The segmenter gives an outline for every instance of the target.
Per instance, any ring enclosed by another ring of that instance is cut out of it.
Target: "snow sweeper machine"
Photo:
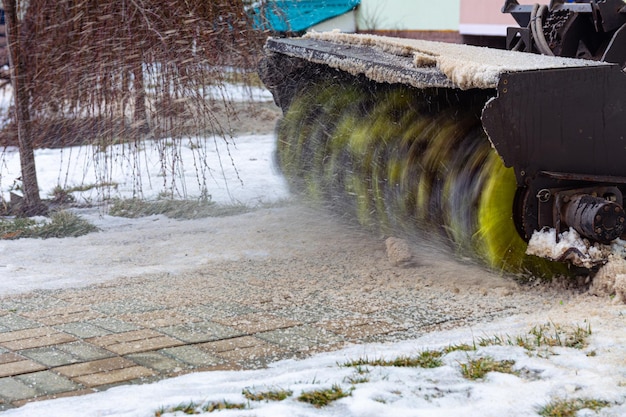
[[[259,74],[284,113],[277,127],[277,159],[291,186],[349,212],[363,224],[386,233],[418,231],[443,235],[453,248],[501,271],[553,274],[582,267],[592,270],[615,256],[624,257],[626,169],[626,3],[620,0],[596,0],[581,2],[552,1],[549,5],[519,5],[516,0],[507,0],[501,10],[512,15],[520,27],[508,28],[506,49],[337,32],[313,32],[297,38],[269,38]]]

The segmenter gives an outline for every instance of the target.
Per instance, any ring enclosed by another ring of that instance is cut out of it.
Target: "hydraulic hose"
[[[548,8],[546,5],[539,6],[539,4],[535,4],[532,9],[530,22],[532,34],[536,45],[539,52],[545,55],[554,56],[553,52],[547,43],[543,29],[543,18]]]

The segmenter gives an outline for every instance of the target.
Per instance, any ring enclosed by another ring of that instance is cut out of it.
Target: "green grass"
[[[347,367],[356,367],[368,365],[373,366],[402,367],[410,367],[433,368],[442,366],[441,358],[444,354],[444,352],[436,350],[426,350],[415,356],[400,356],[394,359],[389,360],[381,359],[374,359],[362,358],[357,360],[344,363],[342,366]]]
[[[234,409],[246,409],[246,404],[240,403],[233,403],[226,401],[210,402],[204,405],[192,401],[190,402],[177,405],[169,408],[163,407],[159,408],[154,414],[155,417],[160,417],[168,413],[175,413],[179,412],[188,415],[196,415],[204,413],[218,411]]]
[[[600,408],[608,407],[610,403],[602,400],[586,399],[574,399],[568,400],[558,399],[551,402],[540,410],[539,413],[542,417],[575,417],[578,411],[585,409],[589,409],[597,412]]]
[[[92,184],[85,184],[68,187],[62,187],[58,184],[49,194],[53,202],[59,204],[71,204],[75,202],[75,198],[71,193],[78,192],[85,192],[94,189],[103,188],[116,188],[119,184],[112,182],[102,182],[104,183]]]
[[[442,350],[445,354],[450,353],[456,351],[473,351],[477,350],[476,344],[475,343],[471,345],[466,343],[460,343],[462,344],[458,344],[450,345]]]
[[[344,382],[348,383],[352,385],[360,384],[369,382],[370,380],[369,376],[370,370],[366,367],[362,365],[356,365],[355,367],[354,374],[345,378],[344,377]]]
[[[256,391],[254,392],[248,389],[244,389],[242,393],[247,400],[254,401],[267,401],[265,402],[274,401],[282,401],[291,396],[293,392],[289,390],[285,390],[281,389],[265,391]]]
[[[218,402],[211,402],[207,404],[202,407],[202,411],[207,412],[212,412],[217,411],[237,409],[241,410],[246,408],[246,405],[242,403],[232,403],[225,401],[220,401]]]
[[[154,215],[164,215],[170,218],[177,219],[194,219],[210,217],[223,217],[246,213],[251,211],[252,209],[242,204],[225,205],[217,204],[209,200],[185,200],[161,199],[153,201],[149,201],[138,199],[120,199],[113,202],[109,209],[109,214],[113,216],[132,218],[136,218]]]
[[[344,377],[344,382],[348,383],[352,385],[362,384],[365,383],[370,382],[370,378],[369,377],[356,374],[357,375],[352,375],[345,378]]]
[[[224,72],[222,81],[233,84],[241,84],[253,87],[265,87],[259,76],[256,72],[230,71],[232,72]]]
[[[490,372],[496,372],[512,374],[516,375],[517,373],[512,369],[515,363],[516,362],[511,360],[497,361],[490,357],[480,357],[461,364],[461,373],[466,379],[475,380],[482,379]]]
[[[519,346],[530,351],[541,348],[562,347],[581,349],[587,346],[587,339],[592,333],[591,327],[589,323],[584,327],[579,325],[573,326],[565,326],[550,322],[540,325],[534,326],[527,334],[514,337],[508,336],[496,336],[489,338],[482,338],[478,340],[478,346]]]
[[[321,389],[307,392],[303,392],[297,399],[302,402],[305,402],[310,404],[317,408],[321,408],[328,405],[332,402],[351,395],[351,391],[345,392],[340,386],[335,384],[331,388],[327,389]]]
[[[169,413],[181,412],[188,415],[200,414],[199,407],[201,405],[193,402],[181,404],[168,408],[161,408],[155,412],[155,417],[160,417],[164,414]]]
[[[98,230],[98,228],[75,214],[67,211],[61,211],[50,214],[50,221],[37,221],[30,218],[0,219],[0,239],[6,240],[24,238],[40,238],[44,239],[51,238],[78,237]]]

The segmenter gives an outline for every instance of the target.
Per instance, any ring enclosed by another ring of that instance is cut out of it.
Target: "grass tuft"
[[[98,230],[98,228],[75,214],[67,211],[61,211],[50,214],[50,222],[42,224],[36,231],[36,237],[43,238],[43,239],[47,238],[78,237]]]
[[[4,240],[17,239],[23,237],[30,237],[31,230],[39,224],[34,220],[29,218],[16,218],[14,219],[4,219],[0,220],[0,237]]]
[[[354,385],[366,383],[370,381],[369,377],[357,374],[355,375],[349,376],[344,379],[344,382]]]
[[[164,215],[170,218],[177,219],[194,219],[210,217],[222,217],[243,214],[252,210],[243,204],[223,205],[219,205],[209,200],[185,200],[163,199],[153,201],[149,201],[138,199],[122,199],[115,200],[109,209],[109,214],[113,216],[132,218],[144,217],[152,215]]]
[[[348,367],[361,367],[366,365],[375,366],[400,367],[410,367],[433,368],[439,367],[443,364],[441,357],[443,356],[444,352],[436,350],[427,350],[422,352],[417,356],[400,356],[392,360],[378,359],[371,360],[367,358],[363,358],[353,361],[347,362],[341,366]]]
[[[588,409],[593,411],[597,411],[602,408],[610,406],[610,403],[606,401],[590,399],[575,399],[567,400],[559,399],[551,402],[540,410],[539,413],[542,417],[575,417],[579,410]]]
[[[23,238],[40,238],[44,239],[51,238],[78,237],[98,230],[98,228],[75,214],[67,211],[59,211],[51,214],[49,221],[45,221],[39,222],[29,218],[4,219],[0,220],[0,239],[9,240]]]
[[[234,409],[245,409],[247,404],[239,403],[231,403],[227,401],[211,402],[204,405],[190,401],[190,402],[167,408],[165,407],[161,407],[153,413],[155,417],[161,417],[165,414],[180,412],[187,415],[197,415],[206,412],[210,412]]]
[[[242,393],[245,398],[251,401],[267,401],[265,402],[274,401],[282,401],[291,396],[293,392],[289,390],[285,390],[279,389],[280,390],[261,391],[253,392],[249,389],[245,389]]]
[[[518,336],[514,338],[509,336],[496,336],[489,338],[482,338],[478,340],[478,346],[519,346],[530,351],[541,348],[562,347],[581,349],[587,346],[587,339],[592,333],[590,323],[586,326],[576,325],[575,327],[565,326],[550,322],[540,325],[534,326],[526,335]]]
[[[492,357],[482,357],[471,360],[467,363],[460,364],[463,377],[473,380],[482,379],[490,372],[496,372],[512,374],[516,375],[517,374],[512,368],[515,363],[513,360],[495,361]]]
[[[192,415],[200,414],[199,408],[200,406],[199,404],[192,402],[181,404],[168,408],[162,407],[155,412],[155,417],[160,417],[165,414],[168,413],[182,412],[183,414]]]
[[[317,408],[321,408],[328,405],[332,402],[351,395],[351,392],[346,392],[339,386],[335,384],[329,389],[321,389],[308,392],[304,392],[298,397],[298,401],[305,402],[310,404]]]
[[[462,344],[458,344],[450,345],[443,349],[443,353],[447,354],[452,352],[459,351],[465,351],[463,352],[473,351],[477,350],[476,344],[471,345],[466,343],[460,343]]]
[[[235,409],[242,410],[246,408],[246,404],[240,403],[232,403],[225,401],[220,401],[218,402],[211,402],[207,404],[202,407],[202,411],[207,412],[211,412],[218,411]]]

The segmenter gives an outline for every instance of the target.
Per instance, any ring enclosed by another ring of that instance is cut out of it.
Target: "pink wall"
[[[462,34],[483,35],[506,35],[506,26],[516,26],[514,19],[508,14],[501,13],[501,9],[506,0],[461,0],[460,5],[460,21],[459,30]],[[537,1],[528,1],[520,0],[519,4],[533,4]]]

